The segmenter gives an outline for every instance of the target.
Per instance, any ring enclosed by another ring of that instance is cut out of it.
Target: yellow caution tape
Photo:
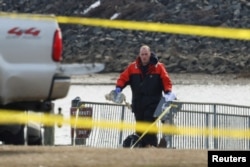
[[[25,113],[4,111],[2,110],[0,113],[0,124],[25,124],[30,121],[35,122],[48,126],[53,126],[57,123],[65,125],[70,125],[71,127],[84,128],[91,128],[93,127],[98,128],[124,130],[135,130],[138,132],[145,132],[146,129],[150,133],[158,133],[159,129],[155,126],[148,128],[153,124],[151,123],[141,122],[137,122],[136,125],[125,121],[124,122],[116,121],[99,120],[99,121],[94,120],[88,117],[84,118],[80,117],[75,122],[75,118],[63,118],[62,116],[49,114],[43,114],[43,115],[36,113],[28,113],[30,114]],[[167,125],[163,124],[161,128],[161,132],[165,134],[185,135],[192,136],[202,135],[201,136],[225,137],[243,139],[250,139],[250,129],[236,129],[214,128],[209,128],[187,127],[175,126],[171,125]]]
[[[7,18],[18,19],[16,18],[21,19],[26,19],[39,20],[54,21],[55,21],[56,18],[55,15],[43,14],[33,14],[17,13],[12,13],[0,12],[0,17]]]
[[[155,32],[175,34],[188,35],[205,36],[209,37],[224,38],[244,40],[250,40],[250,29],[229,28],[205,26],[186,25],[176,24],[159,23],[151,22],[128,21],[122,20],[117,20],[101,19],[91,18],[75,17],[71,17],[57,16],[56,18],[59,23],[72,24],[79,24],[89,26],[94,26],[108,28],[122,29],[135,30]]]
[[[103,19],[93,18],[75,17],[59,16],[54,17],[59,23],[66,24],[76,24],[88,26],[92,26],[108,28],[121,29],[131,30],[144,31],[175,34],[188,35],[208,37],[222,38],[242,40],[250,40],[250,29],[238,28],[217,27],[207,26],[187,25],[177,24],[173,24],[154,22],[137,21],[115,20]],[[6,13],[0,12],[0,17],[21,18],[26,18],[24,17],[36,19],[53,18],[53,15],[43,15],[33,14],[11,13]]]

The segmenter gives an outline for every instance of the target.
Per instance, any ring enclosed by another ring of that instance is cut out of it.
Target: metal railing
[[[175,101],[174,104],[181,105],[181,108],[168,123],[176,126],[185,127],[194,127],[208,129],[212,132],[216,128],[226,128],[246,130],[250,129],[250,106],[243,106],[226,104],[204,103],[185,102]],[[168,143],[168,147],[179,149],[218,149],[222,150],[226,149],[245,150],[250,149],[250,142],[249,138],[233,138],[227,137],[222,134],[218,137],[201,135],[178,135],[175,134],[171,135],[164,135]],[[135,121],[133,113],[124,105],[120,105],[108,103],[101,103],[81,101],[78,106],[84,105],[84,106],[93,108],[93,114],[92,119],[96,121],[103,121],[101,120],[109,121],[110,123],[114,122],[115,127],[115,123],[125,121],[135,125]],[[129,135],[135,132],[135,129],[125,130],[122,131],[111,128],[110,129],[97,127],[93,127],[90,136],[86,140],[86,145],[92,147],[96,147],[115,148],[122,147],[122,141]],[[162,123],[159,121],[157,124],[159,128],[158,138],[162,137],[161,128]]]
[[[113,122],[115,127],[117,122],[127,121],[127,122],[135,125],[135,122],[134,117],[130,109],[128,109],[125,105],[121,105],[106,103],[84,102],[83,101],[79,103],[79,106],[83,104],[84,104],[85,107],[92,107],[93,111],[93,114],[92,119],[95,121],[107,121],[111,123],[111,126]],[[112,128],[111,128],[92,127],[92,130],[90,136],[86,140],[86,144],[87,146],[96,147],[113,148],[122,147],[122,141],[130,134],[134,132],[134,130],[126,130],[122,131]]]
[[[182,104],[182,110],[178,111],[177,116],[174,123],[176,126],[189,127],[197,127],[203,129],[208,129],[212,133],[216,128],[223,129],[229,129],[250,130],[250,106],[243,106],[226,104],[212,103],[203,103],[181,102],[175,102]],[[226,150],[224,149],[245,150],[250,149],[250,140],[247,138],[233,138],[227,137],[222,134],[219,134],[219,137],[209,136],[194,136],[188,135],[184,136],[176,135],[171,136],[172,138],[171,146],[176,148],[185,149],[215,149]]]

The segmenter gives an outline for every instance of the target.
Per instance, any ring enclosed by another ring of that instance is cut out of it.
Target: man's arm
[[[116,85],[116,87],[118,87],[122,89],[128,84],[130,76],[130,65],[122,72],[117,80]]]
[[[167,72],[165,67],[164,64],[160,63],[159,64],[160,67],[158,68],[161,68],[161,72],[160,77],[161,77],[164,90],[165,93],[171,92],[172,90],[172,83],[169,75],[168,72]]]

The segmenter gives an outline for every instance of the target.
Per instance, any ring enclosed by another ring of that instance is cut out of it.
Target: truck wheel
[[[22,127],[18,132],[17,134],[13,135],[13,139],[12,137],[13,140],[11,140],[11,143],[5,143],[7,144],[22,145],[26,144],[25,143],[24,132],[24,126],[22,126]]]
[[[42,138],[41,137],[35,140],[29,141],[29,138],[28,141],[28,145],[43,145]]]
[[[16,139],[14,143],[14,144],[19,145],[24,145],[25,142],[24,137],[24,132],[23,128],[25,127],[22,127],[20,131],[15,135]]]
[[[43,145],[43,140],[42,129],[40,124],[29,123],[27,127],[27,144],[30,145]]]
[[[8,127],[8,131],[3,131],[0,136],[1,140],[5,144],[10,145],[8,144],[13,145],[23,145],[25,144],[24,133],[24,126],[16,125],[11,125]],[[12,131],[14,127],[15,131]]]

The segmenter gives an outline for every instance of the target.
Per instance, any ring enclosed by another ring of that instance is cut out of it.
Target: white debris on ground
[[[100,6],[101,2],[100,0],[97,1],[91,5],[86,9],[84,10],[83,14],[86,14],[91,10],[99,6]]]
[[[113,20],[117,18],[120,14],[121,13],[117,13],[113,14],[110,18],[110,20]]]

